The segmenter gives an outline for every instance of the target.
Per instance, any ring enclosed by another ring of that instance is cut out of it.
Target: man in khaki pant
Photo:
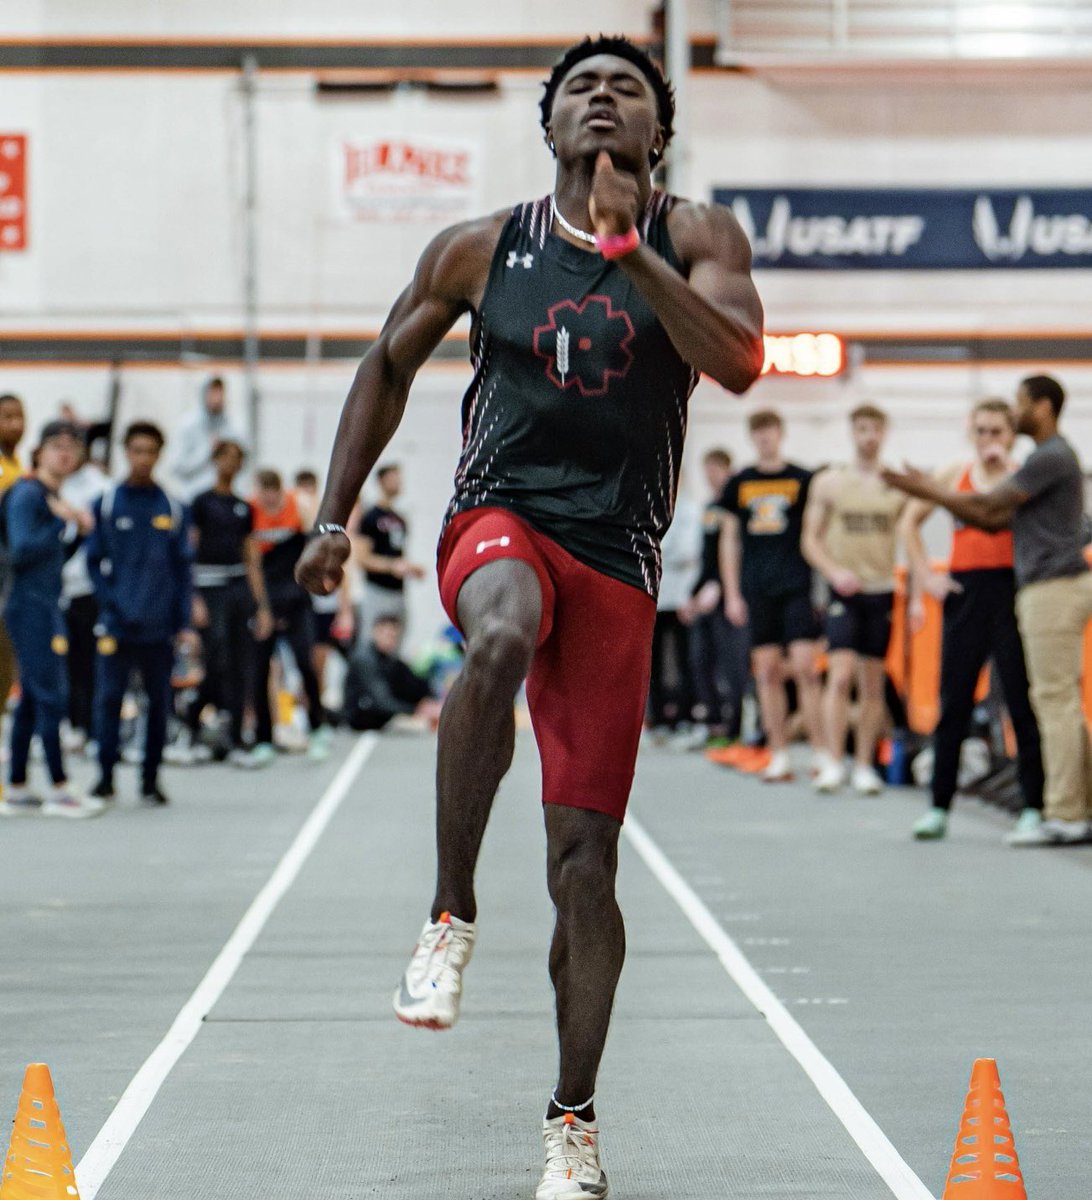
[[[1092,616],[1092,579],[1084,555],[1083,477],[1077,455],[1057,430],[1065,394],[1060,384],[1049,376],[1032,376],[1020,383],[1016,399],[1017,430],[1032,437],[1037,447],[1019,471],[987,493],[959,493],[947,490],[919,471],[885,472],[886,481],[922,499],[945,507],[959,520],[989,530],[1013,526],[1018,618],[1031,684],[1031,697],[1042,735],[1046,781],[1043,823],[1023,837],[1008,839],[1013,845],[1073,845],[1092,838],[1092,755],[1081,702],[1082,641],[1086,623]]]

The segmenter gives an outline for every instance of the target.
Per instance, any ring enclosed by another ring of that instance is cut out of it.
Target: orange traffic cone
[[[942,1200],[1027,1200],[1026,1193],[1000,1082],[996,1061],[992,1059],[978,1059],[974,1064],[963,1116],[957,1137],[949,1174]]]
[[[27,1067],[9,1149],[0,1182],[0,1200],[79,1200],[71,1157],[48,1065],[32,1064]]]

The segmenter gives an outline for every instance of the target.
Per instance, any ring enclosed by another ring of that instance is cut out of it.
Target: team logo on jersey
[[[534,353],[546,361],[546,376],[561,390],[576,388],[582,397],[601,396],[608,392],[612,379],[625,377],[632,365],[634,356],[630,349],[635,333],[631,319],[625,310],[614,308],[610,296],[589,295],[579,305],[573,300],[562,301],[548,308],[548,323],[534,329]]]

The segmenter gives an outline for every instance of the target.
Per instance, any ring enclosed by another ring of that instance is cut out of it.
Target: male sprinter
[[[394,1002],[401,1020],[444,1029],[457,1019],[461,979],[475,939],[474,869],[490,808],[514,751],[513,699],[524,677],[542,761],[549,890],[558,912],[549,963],[557,1000],[561,1071],[545,1117],[546,1169],[535,1198],[549,1200],[605,1196],[592,1097],[625,945],[615,886],[618,836],[629,793],[647,693],[661,537],[671,519],[690,391],[701,371],[736,393],[746,390],[759,375],[763,358],[761,305],[749,275],[750,247],[726,210],[682,201],[653,189],[650,174],[672,136],[673,96],[658,68],[627,39],[600,36],[569,49],[547,81],[541,107],[545,141],[558,162],[554,194],[447,230],[434,240],[358,372],[341,417],[318,526],[297,571],[310,589],[328,592],[338,585],[351,543],[342,528],[363,482],[397,427],[415,373],[462,312],[471,312],[474,377],[464,401],[464,445],[439,552],[439,579],[445,607],[467,638],[466,664],[442,712],[438,772],[438,883],[433,907]]]
[[[1044,780],[1039,729],[1031,706],[1024,654],[1016,619],[1013,534],[1010,528],[988,532],[961,521],[955,523],[948,573],[932,571],[920,529],[935,508],[935,504],[917,499],[909,505],[902,519],[903,536],[913,576],[912,620],[921,620],[923,592],[944,604],[940,680],[940,716],[934,734],[934,765],[931,806],[916,823],[912,832],[919,841],[944,838],[956,788],[961,747],[971,719],[979,675],[988,660],[998,674],[1017,743],[1019,779],[1025,805],[1009,841],[1036,840],[1041,820]],[[1010,457],[1016,434],[1014,412],[1003,399],[985,399],[975,406],[970,417],[975,460],[942,469],[934,476],[939,487],[965,494],[983,493],[1003,482],[1014,471]]]
[[[1058,381],[1050,376],[1030,376],[1018,386],[1015,410],[1017,432],[1031,436],[1037,447],[1015,474],[985,492],[961,492],[946,488],[918,470],[884,471],[884,480],[911,495],[943,507],[965,523],[990,531],[1013,527],[1016,610],[1031,687],[1031,699],[1041,733],[1045,774],[1044,819],[1038,827],[1009,838],[1011,845],[1072,846],[1092,838],[1092,755],[1081,700],[1082,642],[1087,622],[1092,616],[1092,579],[1085,556],[1084,482],[1079,458],[1058,429],[1066,394]]]

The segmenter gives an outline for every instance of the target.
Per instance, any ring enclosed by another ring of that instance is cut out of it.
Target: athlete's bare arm
[[[908,465],[902,472],[886,469],[880,473],[887,484],[921,500],[943,507],[965,523],[990,532],[995,532],[1009,527],[1016,511],[1030,498],[1010,480],[1006,480],[984,493],[962,493],[940,486],[933,477]]]
[[[935,510],[936,504],[925,500],[915,499],[909,502],[900,521],[900,528],[906,551],[915,592],[927,591],[941,601],[947,593],[959,589],[948,575],[937,575],[932,570],[921,532],[923,524]],[[936,471],[935,476],[936,483],[946,491],[953,490],[963,469],[961,465],[956,464]]]
[[[746,237],[734,216],[725,207],[684,202],[675,206],[668,218],[668,232],[687,273],[683,278],[658,254],[645,244],[617,261],[649,303],[683,360],[737,394],[746,391],[760,375],[764,360],[763,309],[751,277],[751,250]],[[624,233],[635,225],[639,208],[639,189],[635,176],[612,167],[609,154],[602,152],[596,165],[589,210],[599,232],[607,236]]]
[[[801,550],[806,560],[825,577],[837,593],[845,597],[860,592],[861,582],[854,573],[840,566],[831,556],[826,546],[826,535],[833,506],[832,486],[833,478],[829,469],[818,473],[812,481],[804,514]]]
[[[412,282],[396,301],[377,340],[361,362],[344,405],[334,443],[324,496],[317,517],[318,523],[345,523],[367,476],[398,427],[415,374],[461,315],[480,306],[492,257],[508,212],[452,227],[434,238],[420,259]],[[296,578],[305,588],[318,594],[330,594],[339,585],[351,543],[339,535],[324,535],[310,541],[296,568]]]
[[[724,587],[724,599],[725,615],[732,624],[742,627],[747,624],[749,617],[746,603],[742,596],[740,583],[741,571],[741,544],[739,518],[733,513],[725,513],[722,519],[718,550],[719,567]]]

